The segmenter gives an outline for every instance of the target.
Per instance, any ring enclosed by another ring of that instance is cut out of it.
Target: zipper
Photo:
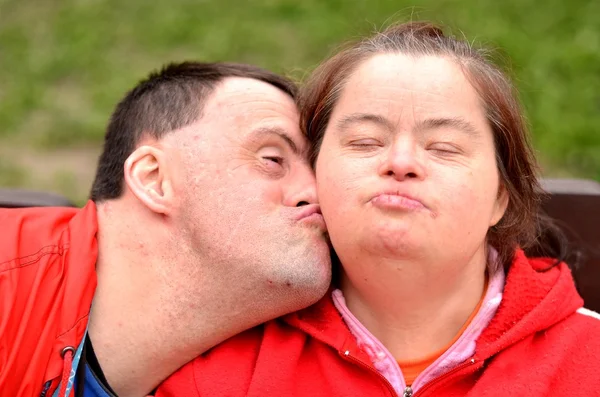
[[[47,394],[49,389],[50,389],[52,382],[52,380],[49,380],[43,385],[43,389],[40,395],[40,397],[46,397]]]
[[[345,352],[338,351],[341,357],[347,361],[353,362],[355,364],[365,369],[374,374],[383,382],[390,393],[390,395],[395,397],[399,397],[394,388],[388,380],[382,375],[376,369],[360,360],[350,355],[350,353],[347,349]],[[409,396],[406,393],[406,388],[403,394],[403,397],[412,397],[412,389]]]
[[[464,369],[474,365],[480,362],[473,359],[467,361],[454,368],[448,372],[436,378],[419,389],[417,393],[413,394],[412,388],[408,385],[403,392],[402,397],[417,397],[423,394],[433,386],[446,379],[454,375]],[[338,350],[338,354],[347,361],[350,361],[376,375],[386,386],[391,395],[395,397],[399,397],[391,383],[373,367],[350,355],[349,351],[342,352]],[[473,371],[480,367],[476,366]]]
[[[456,367],[450,371],[436,378],[419,389],[419,390],[414,396],[411,390],[409,395],[403,396],[404,397],[416,397],[420,396],[433,386],[446,379],[454,375],[464,369],[474,365],[479,362],[474,359],[471,359],[467,361]],[[473,372],[479,368],[479,366],[476,366]]]

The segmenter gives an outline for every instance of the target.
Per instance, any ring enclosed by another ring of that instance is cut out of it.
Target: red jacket
[[[69,346],[77,348],[84,335],[96,283],[95,266],[97,255],[96,233],[97,229],[96,208],[93,202],[89,202],[83,209],[63,208],[0,209],[0,397],[38,397],[46,390],[45,396],[51,396],[58,384],[63,370],[62,350]]]
[[[543,272],[553,262],[546,259],[528,260],[520,250],[507,276],[502,301],[494,317],[477,340],[474,356],[417,390],[413,397],[446,396],[600,396],[600,318],[594,313],[581,309],[583,302],[577,293],[568,267],[564,263]],[[328,296],[314,306],[237,335],[186,365],[164,382],[158,390],[157,397],[178,396],[244,396],[253,397],[276,396],[397,396],[387,380],[375,370],[366,353],[361,350]]]

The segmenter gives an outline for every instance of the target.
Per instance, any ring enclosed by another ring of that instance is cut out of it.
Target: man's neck
[[[353,283],[345,272],[342,276],[341,288],[348,307],[357,319],[376,337],[381,341],[396,359],[405,361],[423,358],[445,347],[456,335],[472,313],[484,293],[485,273],[485,263],[474,263],[462,268],[462,274],[451,277],[426,277],[427,272],[417,271],[413,272],[409,269],[422,269],[425,264],[405,263],[398,265],[385,260],[386,263],[372,263],[365,266],[363,260],[361,268],[379,269],[380,274],[368,277],[374,279],[373,283]],[[408,269],[406,272],[398,271],[398,268]]]
[[[215,297],[224,296],[225,292],[211,288],[211,282],[199,286],[193,302],[179,295],[177,286],[167,286],[169,281],[153,271],[152,259],[147,256],[145,263],[133,263],[133,257],[113,251],[111,257],[125,259],[121,261],[110,261],[108,257],[100,256],[97,267],[98,284],[90,316],[89,332],[97,359],[110,386],[121,397],[145,395],[181,366],[225,339],[239,332],[243,319],[237,324],[230,317],[220,312],[230,305],[229,299],[241,299],[233,296],[217,301]],[[169,260],[162,255],[161,260]]]
[[[192,261],[175,242],[169,240],[174,232],[165,225],[148,222],[143,212],[131,214],[127,217],[119,216],[124,209],[117,205],[99,207],[98,259],[96,267],[98,282],[90,315],[89,332],[99,364],[111,388],[121,397],[145,395],[153,390],[159,383],[184,364],[220,342],[228,335],[235,335],[238,326],[227,317],[217,312],[227,306],[228,302],[218,301],[216,297],[226,295],[221,291],[215,290],[214,275],[204,274],[202,263],[187,263]],[[190,280],[207,280],[194,288],[194,296],[189,296],[190,286],[177,285],[178,281],[169,276],[170,269],[189,269],[197,274],[190,274]],[[124,219],[135,219],[136,225],[124,223]]]
[[[144,214],[129,213],[128,219],[135,219],[136,225],[120,223],[117,209],[99,208],[98,258],[97,265],[98,284],[92,305],[90,317],[89,332],[99,364],[110,386],[120,397],[139,396],[150,392],[161,382],[182,366],[224,340],[261,323],[299,308],[290,297],[290,288],[274,288],[266,280],[261,284],[260,273],[249,276],[235,272],[227,271],[227,267],[214,263],[214,258],[203,258],[186,251],[185,236],[177,235],[165,225],[145,226],[153,223],[143,221]],[[272,302],[280,302],[279,308]]]

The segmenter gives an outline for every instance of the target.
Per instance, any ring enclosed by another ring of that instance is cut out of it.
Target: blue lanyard
[[[72,362],[71,370],[68,381],[66,389],[65,397],[69,397],[71,391],[73,387],[74,382],[77,370],[87,335],[88,330],[87,331],[87,325],[82,339],[74,355]],[[52,397],[58,397],[59,389],[60,391],[60,382]]]

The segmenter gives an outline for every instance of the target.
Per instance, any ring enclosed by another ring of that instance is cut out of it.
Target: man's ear
[[[172,207],[173,195],[166,154],[161,148],[153,146],[146,145],[137,148],[126,160],[124,166],[124,176],[125,182],[130,191],[149,209],[155,213],[168,214]]]
[[[499,186],[494,211],[491,218],[489,227],[494,226],[501,220],[505,213],[507,209],[509,202],[509,194],[503,183],[500,183]]]

